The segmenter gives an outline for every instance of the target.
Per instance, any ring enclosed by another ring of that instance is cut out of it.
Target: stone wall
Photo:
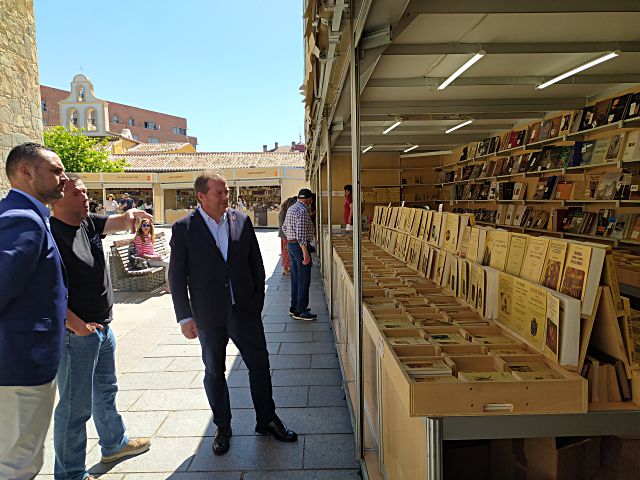
[[[26,141],[42,142],[43,131],[40,101],[34,13],[32,0],[0,0],[0,166],[0,198],[4,197],[9,187],[5,172],[4,163],[8,153],[13,146]]]

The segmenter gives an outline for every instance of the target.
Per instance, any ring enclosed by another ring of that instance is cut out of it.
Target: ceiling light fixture
[[[419,148],[419,145],[414,145],[409,147],[402,151],[405,153],[407,153],[416,149]]]
[[[484,57],[486,53],[484,50],[481,50],[477,53],[457,70],[439,86],[438,85],[438,90],[442,90],[448,86],[451,83],[459,76],[463,73],[483,57]]]
[[[402,120],[397,120],[395,123],[388,127],[383,131],[383,134],[387,134],[388,133],[397,127],[402,123]]]
[[[541,84],[536,87],[538,89],[543,89],[551,85],[582,71],[609,60],[619,56],[620,51],[613,51],[603,56],[584,64],[573,69],[549,80]]]
[[[473,121],[473,119],[469,119],[453,127],[452,127],[445,131],[447,134],[452,132],[456,130],[472,123]]]
[[[374,145],[370,145],[363,150],[362,149],[362,153],[365,153],[372,149]]]

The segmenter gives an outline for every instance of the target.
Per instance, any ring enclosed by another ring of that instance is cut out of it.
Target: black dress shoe
[[[230,445],[230,438],[232,435],[232,431],[231,427],[218,427],[212,446],[213,451],[215,455],[222,455],[228,452]]]
[[[296,442],[298,437],[296,433],[286,428],[280,419],[276,417],[273,421],[263,425],[256,425],[255,431],[262,435],[271,435],[277,440],[281,442]]]

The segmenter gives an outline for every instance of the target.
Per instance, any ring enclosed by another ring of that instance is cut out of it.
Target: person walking
[[[309,246],[314,238],[314,227],[308,209],[312,201],[312,192],[306,188],[300,190],[295,203],[288,208],[282,229],[287,238],[287,246],[291,262],[291,300],[289,313],[295,320],[313,321],[318,317],[308,309],[312,262],[309,250]]]
[[[147,213],[136,209],[130,209],[123,214],[109,216],[89,213],[87,190],[80,177],[70,174],[65,186],[65,196],[53,203],[52,232],[69,275],[69,291],[67,311],[67,330],[64,340],[64,348],[58,376],[59,401],[54,414],[54,443],[55,455],[54,476],[55,480],[81,480],[95,478],[88,473],[85,462],[87,441],[86,423],[93,416],[100,443],[103,464],[148,451],[150,445],[150,438],[129,439],[122,418],[116,408],[117,382],[115,367],[115,353],[116,341],[111,324],[113,317],[113,290],[100,236],[128,229],[137,217],[146,220],[151,218]]]
[[[256,415],[255,431],[263,435],[270,435],[281,442],[295,442],[298,434],[286,428],[276,414],[272,393],[269,359],[261,316],[265,294],[265,273],[261,253],[252,223],[246,214],[228,207],[229,192],[225,177],[215,173],[206,172],[196,178],[194,187],[199,206],[195,211],[174,223],[172,230],[169,281],[175,313],[183,334],[188,339],[198,338],[201,345],[203,362],[205,366],[204,386],[217,429],[212,446],[214,454],[223,455],[229,450],[232,433],[230,400],[225,375],[226,347],[230,338],[238,348],[249,371],[250,390]]]
[[[290,258],[288,252],[287,244],[287,240],[286,236],[282,230],[282,226],[284,222],[288,208],[292,205],[297,201],[297,197],[289,197],[282,202],[281,207],[279,213],[279,224],[278,235],[281,241],[281,262],[283,271],[283,275],[288,275],[291,271],[291,263]]]
[[[62,261],[50,229],[48,203],[62,197],[67,179],[61,160],[52,150],[35,143],[25,143],[12,148],[6,160],[6,173],[12,189],[0,203],[0,314],[0,478],[19,480],[34,478],[42,468],[44,441],[51,419],[55,396],[55,378],[62,352],[67,299],[67,281]]]

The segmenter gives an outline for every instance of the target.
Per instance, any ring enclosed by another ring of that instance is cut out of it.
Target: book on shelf
[[[614,200],[616,193],[618,184],[621,179],[621,172],[608,172],[603,174],[599,178],[597,188],[595,195],[595,199],[600,200]]]
[[[586,175],[587,180],[585,183],[585,188],[584,195],[585,199],[595,199],[596,197],[599,181],[600,183],[601,174],[590,173]]]
[[[542,285],[553,290],[558,290],[562,276],[568,245],[566,241],[554,239],[550,239],[548,245],[541,280]]]
[[[605,99],[596,103],[594,111],[593,117],[590,128],[595,128],[601,126],[606,125],[607,121],[607,117],[610,107],[612,103],[612,99]]]
[[[540,130],[539,139],[541,141],[549,139],[552,126],[552,119],[547,119],[543,120],[542,125]]]
[[[529,239],[521,273],[521,277],[524,279],[534,283],[538,283],[542,274],[543,269],[549,242],[549,239],[544,237],[533,237]]]
[[[597,139],[594,146],[592,155],[589,163],[592,165],[604,163],[606,155],[608,151],[611,140],[608,136],[607,138],[603,138]]]
[[[506,211],[504,222],[505,225],[512,225],[515,212],[515,207],[517,206],[513,204],[509,204]]]
[[[527,328],[525,336],[537,350],[542,351],[545,339],[544,334],[546,319],[547,293],[544,287],[534,284],[530,284],[527,290]]]
[[[626,119],[631,119],[640,116],[640,92],[636,92],[631,94],[629,101],[629,105],[627,110]]]
[[[593,123],[595,115],[595,105],[591,105],[583,108],[579,127],[579,131],[587,130],[593,128]]]
[[[527,144],[536,142],[539,140],[539,136],[542,123],[543,122],[536,122],[531,124],[530,124],[527,130],[527,134],[526,141]]]
[[[457,261],[458,263],[458,258],[452,254],[449,269],[449,276],[446,288],[450,289],[456,297],[458,292],[459,287],[458,268]]]
[[[515,226],[521,226],[524,214],[527,208],[526,205],[522,204],[523,205],[517,205],[514,214],[512,225]]]
[[[632,176],[629,187],[629,200],[640,200],[640,172],[638,173],[634,173]]]
[[[543,351],[544,354],[558,363],[559,358],[560,344],[560,299],[556,296],[550,293],[547,297],[547,301]]]
[[[592,250],[590,246],[579,244],[571,241],[568,247],[566,265],[563,274],[561,283],[560,292],[577,299],[583,300],[585,296],[586,286]]]
[[[605,163],[613,163],[619,161],[623,152],[623,146],[625,142],[625,138],[626,136],[624,132],[622,132],[613,135],[610,140],[605,158]]]
[[[468,282],[469,294],[467,299],[467,303],[475,308],[477,296],[477,284],[478,270],[480,266],[474,263],[470,263],[469,267],[469,284]]]
[[[512,317],[512,306],[514,283],[515,277],[509,274],[499,272],[498,289],[498,312],[497,317],[499,321],[506,325],[510,324],[510,321]]]
[[[612,99],[606,118],[606,124],[609,124],[617,122],[621,120],[625,117],[631,96],[631,94],[625,94]]]
[[[629,162],[633,161],[640,160],[640,130],[636,130],[629,133],[626,140],[624,150],[622,157],[622,162]]]
[[[431,227],[428,243],[434,246],[441,246],[441,241],[440,234],[442,226],[443,218],[443,213],[439,212],[433,212]]]
[[[573,112],[569,112],[562,115],[562,116],[559,129],[559,135],[565,135],[569,133],[570,132],[573,115]]]
[[[470,266],[468,261],[464,259],[458,259],[457,265],[458,267],[458,282],[459,286],[458,291],[458,297],[466,301],[469,291],[469,270]]]
[[[520,200],[524,199],[527,184],[522,182],[515,182],[513,188],[512,200]]]
[[[486,273],[485,269],[481,266],[477,267],[476,282],[475,284],[476,288],[476,299],[475,308],[483,318],[487,318],[486,311],[486,284],[487,286],[486,277]]]
[[[556,185],[555,196],[554,194],[554,199],[559,200],[567,200],[571,198],[574,183],[571,181],[563,180],[559,180]]]
[[[564,168],[572,166],[573,156],[574,158],[575,145],[570,146],[565,146],[561,147],[559,163],[558,168]]]
[[[504,271],[510,275],[519,276],[521,271],[523,262],[526,252],[528,241],[530,237],[528,235],[517,233],[511,233],[509,242],[509,246],[507,258]]]
[[[630,226],[628,238],[632,240],[640,240],[640,215],[638,215],[634,217],[630,223]]]
[[[505,230],[498,229],[491,232],[491,241],[488,247],[490,251],[488,265],[500,271],[504,271],[505,269],[509,250],[510,238],[510,232]]]
[[[559,136],[560,129],[560,125],[563,117],[562,116],[557,116],[552,118],[551,121],[551,125],[549,133],[549,138],[555,138]]]
[[[587,165],[591,163],[591,159],[593,155],[596,145],[596,140],[585,141],[581,142],[580,155],[579,153],[580,159],[578,165]]]

